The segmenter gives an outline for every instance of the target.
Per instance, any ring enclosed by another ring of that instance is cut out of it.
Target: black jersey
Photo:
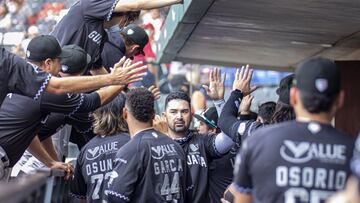
[[[110,20],[114,9],[118,0],[80,0],[71,7],[68,12],[55,27],[51,35],[55,36],[58,39],[61,46],[72,44],[75,44],[81,47],[91,56],[92,60],[92,66],[96,68],[97,67],[101,67],[101,57],[100,57],[104,41],[106,38],[106,34],[103,25],[104,20]]]
[[[191,198],[190,202],[196,203],[209,202],[208,186],[209,170],[209,164],[213,159],[221,157],[222,155],[216,151],[215,144],[215,134],[205,135],[201,135],[196,133],[190,132],[184,140],[177,140],[183,148],[187,157],[187,164],[190,176],[191,176],[191,183],[187,183],[187,190],[190,194]]]
[[[46,93],[44,93],[37,101],[27,97],[15,94],[8,94],[0,110],[0,146],[2,146],[8,155],[10,162],[10,166],[14,165],[22,155],[31,142],[40,126],[40,124],[45,122],[50,112],[59,112],[64,113],[70,116],[78,112],[89,112],[94,110],[99,107],[100,107],[101,103],[99,95],[95,92],[90,94],[73,94],[57,95]]]
[[[234,144],[234,146],[227,154],[222,157],[218,159],[214,159],[210,164],[209,171],[209,192],[210,202],[217,203],[219,203],[221,198],[223,197],[225,191],[231,183],[233,179],[233,175],[235,159],[237,152],[240,147],[238,144]]]
[[[303,122],[291,121],[262,128],[256,131],[254,135],[245,140],[239,154],[236,159],[234,177],[235,186],[239,192],[251,192],[254,202],[322,202],[336,191],[343,189],[350,172],[349,163],[353,148],[353,139],[337,130],[330,125],[321,124],[314,122]]]
[[[148,129],[138,133],[125,145],[121,148],[116,156],[116,164],[110,179],[107,184],[108,188],[105,192],[106,198],[108,202],[149,202],[153,203],[174,202],[188,202],[185,200],[186,174],[186,170],[185,155],[180,145],[175,142],[166,136],[152,129]]]
[[[51,74],[40,70],[37,66],[28,63],[23,59],[18,56],[7,51],[3,48],[0,48],[0,106],[8,92],[9,93],[16,93],[32,97],[36,100],[45,89],[51,77]]]
[[[109,68],[114,66],[125,54],[126,51],[125,44],[120,34],[120,31],[116,31],[110,32],[112,31],[107,31],[107,39],[104,43],[104,46],[101,54],[102,64],[109,72]]]
[[[97,136],[88,142],[81,151],[77,159],[77,162],[75,170],[74,178],[71,182],[70,187],[70,194],[75,197],[83,199],[87,199],[87,202],[102,202],[104,189],[105,180],[109,179],[114,166],[114,162],[115,156],[119,149],[130,140],[130,136],[126,133],[121,133],[116,135],[110,136]]]

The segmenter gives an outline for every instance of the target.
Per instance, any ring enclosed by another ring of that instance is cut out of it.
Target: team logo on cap
[[[131,35],[135,33],[134,32],[132,29],[130,29],[127,31],[127,35]]]
[[[67,72],[69,69],[70,68],[66,65],[62,65],[61,68],[62,73],[63,72]]]
[[[316,89],[320,92],[324,92],[328,87],[328,83],[327,79],[319,78],[321,79],[316,79],[315,82]]]
[[[30,51],[28,50],[26,50],[26,55],[28,59],[30,56]]]

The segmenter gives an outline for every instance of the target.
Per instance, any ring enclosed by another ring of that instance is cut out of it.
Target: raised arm
[[[250,87],[250,83],[252,75],[252,70],[249,70],[248,66],[242,68],[236,72],[235,79],[233,85],[233,90],[229,98],[226,102],[219,118],[218,125],[223,132],[227,135],[231,137],[235,142],[238,142],[238,132],[241,121],[237,118],[239,105],[244,96],[245,96],[256,90],[256,87]]]
[[[146,10],[159,8],[172,5],[174,4],[178,4],[183,2],[183,0],[119,0],[118,3],[117,3],[114,11],[117,12],[137,11],[142,10]]]

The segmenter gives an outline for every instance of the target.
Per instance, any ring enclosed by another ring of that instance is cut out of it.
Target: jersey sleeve
[[[44,94],[41,99],[41,110],[45,112],[56,112],[65,114],[67,116],[71,116],[77,113],[87,113],[93,111],[101,106],[100,96],[95,92],[88,94],[66,94],[60,95],[48,94]]]
[[[37,66],[29,64],[23,59],[15,55],[10,53],[3,48],[0,48],[0,63],[2,68],[8,68],[8,76],[4,75],[1,77],[7,77],[6,80],[8,80],[8,88],[10,92],[16,93],[24,95],[29,96],[37,100],[43,91],[44,92],[49,81],[51,77],[51,74],[40,70]]]
[[[106,195],[105,199],[111,202],[130,202],[132,198],[135,188],[136,184],[140,177],[141,162],[147,162],[141,158],[138,149],[140,148],[136,142],[129,142],[120,149],[117,154],[115,160],[115,166],[113,170],[109,180],[105,186],[108,188],[104,191],[105,197]],[[134,146],[135,143],[138,146]]]
[[[44,123],[43,122],[38,132],[38,136],[40,140],[41,141],[42,141],[56,133],[65,123],[65,115],[60,113],[51,113]]]
[[[224,105],[219,118],[218,123],[219,128],[227,135],[229,136],[237,143],[239,142],[238,137],[238,128],[240,124],[241,121],[237,120],[238,109],[241,101],[243,97],[243,95],[240,91],[234,90],[236,91],[232,91],[230,96]]]
[[[249,159],[251,151],[247,141],[245,141],[236,157],[234,168],[234,185],[238,192],[245,193],[251,193],[252,187],[252,180],[249,171],[249,165],[250,161]]]
[[[81,5],[84,15],[85,19],[94,19],[105,20],[109,21],[115,8],[117,3],[120,0],[81,0]]]
[[[78,157],[77,162],[75,169],[74,178],[71,180],[70,185],[70,195],[76,198],[81,199],[86,199],[87,187],[84,177],[82,173],[82,165],[81,163],[83,151],[82,152]]]

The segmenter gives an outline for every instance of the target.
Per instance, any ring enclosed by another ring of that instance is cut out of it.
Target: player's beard
[[[186,125],[185,121],[181,120],[183,121],[177,121],[172,124],[173,125],[169,125],[167,126],[171,129],[170,130],[176,133],[186,133],[188,130],[189,129],[189,125]]]

